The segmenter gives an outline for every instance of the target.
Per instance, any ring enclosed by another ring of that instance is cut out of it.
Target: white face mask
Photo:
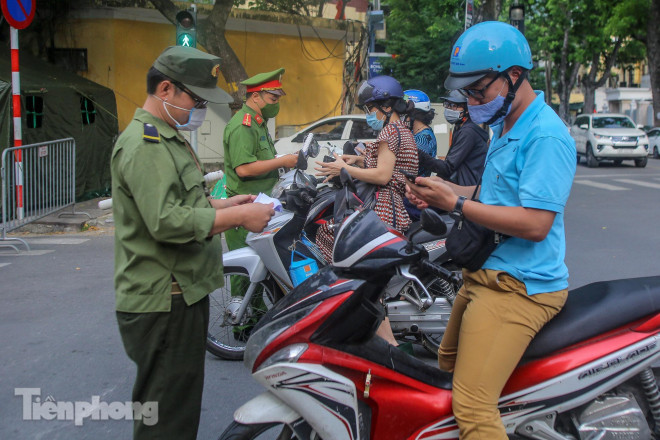
[[[163,107],[168,116],[174,123],[177,130],[188,131],[193,131],[198,129],[202,124],[204,122],[207,108],[196,108],[188,109],[177,106],[169,103],[163,100],[157,96],[152,95],[163,102]],[[181,124],[168,112],[167,106],[170,106],[177,109],[189,112],[187,123]]]

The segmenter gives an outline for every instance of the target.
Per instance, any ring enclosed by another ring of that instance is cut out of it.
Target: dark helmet
[[[362,106],[370,102],[381,101],[387,100],[391,98],[403,98],[404,95],[402,86],[397,80],[392,77],[385,75],[375,77],[363,82],[359,87],[357,95],[358,95],[358,105]]]
[[[454,90],[450,92],[448,96],[441,98],[443,101],[463,105],[467,105],[467,98],[457,90]]]

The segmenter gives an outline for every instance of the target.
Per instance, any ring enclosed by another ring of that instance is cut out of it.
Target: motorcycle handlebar
[[[460,283],[461,279],[457,274],[439,265],[433,263],[426,259],[420,260],[420,267],[424,270],[439,277],[443,278],[453,283]]]

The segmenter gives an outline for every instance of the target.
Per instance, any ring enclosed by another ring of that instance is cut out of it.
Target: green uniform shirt
[[[210,292],[223,285],[222,250],[220,235],[208,238],[215,219],[215,210],[207,199],[204,191],[203,176],[184,140],[179,133],[165,122],[142,109],[135,111],[134,118],[118,139],[113,150],[111,163],[113,207],[115,226],[115,274],[116,310],[126,312],[170,312],[172,276],[180,283],[185,302],[190,305],[205,297]],[[152,124],[158,132],[151,127],[151,135],[146,137],[144,123]]]
[[[262,119],[254,110],[245,104],[231,119],[225,128],[223,137],[226,184],[228,197],[240,194],[257,194],[261,192],[269,195],[279,178],[277,170],[253,177],[239,178],[235,171],[238,166],[260,160],[269,160],[275,158],[276,150],[267,128],[266,120]]]

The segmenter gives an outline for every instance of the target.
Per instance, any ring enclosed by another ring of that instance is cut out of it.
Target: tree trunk
[[[552,87],[552,57],[548,56],[545,61],[545,100],[546,104],[551,105],[552,101],[553,88]]]
[[[501,12],[502,6],[502,0],[484,0],[478,13],[476,19],[473,24],[480,22],[487,21],[492,21],[497,20]]]
[[[562,45],[558,79],[558,92],[560,101],[558,114],[566,123],[570,122],[570,94],[576,82],[580,65],[577,63],[570,64],[569,59],[569,44],[570,28],[566,28],[564,31],[563,45]],[[568,14],[568,21],[570,24],[570,11]]]
[[[620,47],[621,49],[622,39],[617,39],[612,52],[604,57],[605,63],[603,75],[598,79],[596,79],[599,71],[601,57],[602,53],[594,53],[592,59],[590,69],[587,75],[585,75],[582,81],[582,89],[584,97],[584,104],[583,113],[593,113],[595,106],[595,90],[604,85],[611,75],[611,70],[615,63]]]
[[[660,21],[660,0],[652,0],[649,13],[647,28],[647,53],[651,86],[653,102],[654,117],[654,126],[658,125],[659,120],[658,113],[660,113],[660,32],[657,25]]]
[[[197,21],[197,40],[208,52],[221,58],[221,71],[229,89],[228,91],[234,99],[234,104],[229,105],[235,108],[240,107],[246,88],[239,82],[247,78],[247,74],[240,60],[227,41],[225,35],[225,27],[233,5],[233,0],[216,0],[208,19]],[[175,23],[175,17],[180,9],[170,0],[149,0],[170,22]]]

